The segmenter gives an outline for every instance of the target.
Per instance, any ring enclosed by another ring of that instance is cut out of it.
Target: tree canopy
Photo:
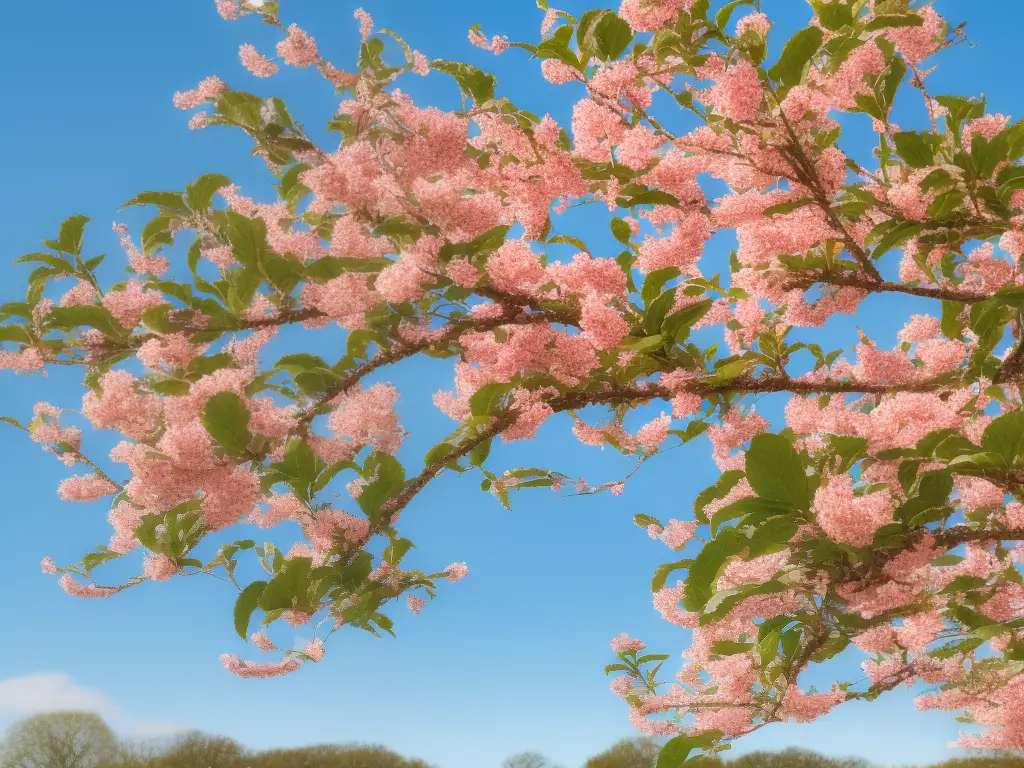
[[[808,0],[814,18],[768,60],[771,19],[746,1],[634,0],[575,16],[541,1],[540,38],[521,42],[472,28],[469,42],[538,68],[575,103],[568,128],[502,96],[495,77],[467,63],[428,58],[360,10],[356,69],[343,71],[322,56],[313,36],[287,20],[287,2],[215,0],[224,20],[254,17],[281,30],[276,62],[247,44],[239,56],[255,78],[271,78],[282,64],[319,73],[344,100],[328,126],[337,143],[318,147],[280,97],[264,98],[211,77],[173,98],[195,128],[231,127],[245,133],[276,179],[274,200],[261,203],[215,172],[178,190],[142,191],[125,204],[154,212],[137,238],[118,224],[131,275],[124,282],[104,280],[85,239],[86,217],[72,216],[32,255],[25,301],[0,306],[0,366],[27,374],[73,365],[83,372],[82,415],[91,426],[124,436],[107,461],[96,459],[66,406],[40,402],[29,419],[6,419],[69,466],[85,469],[61,483],[60,497],[83,502],[110,496],[111,541],[71,564],[42,563],[69,594],[93,599],[177,576],[215,572],[237,588],[233,627],[271,661],[221,657],[226,669],[245,678],[283,675],[320,660],[338,630],[393,631],[389,610],[400,600],[418,614],[446,583],[467,577],[467,563],[414,568],[402,564],[413,545],[398,525],[421,491],[443,473],[471,474],[503,504],[532,487],[563,493],[623,493],[629,478],[594,486],[549,467],[496,468],[489,457],[493,441],[526,441],[557,414],[586,450],[608,445],[642,463],[705,434],[721,475],[680,519],[636,515],[636,524],[675,553],[651,580],[654,607],[667,622],[690,631],[684,665],[664,680],[665,655],[624,634],[612,640],[611,686],[640,732],[667,740],[657,768],[719,753],[729,741],[779,721],[811,721],[848,701],[873,699],[903,684],[925,683],[917,707],[955,711],[984,729],[961,735],[960,745],[984,749],[1024,749],[1024,428],[1019,385],[1024,372],[1024,124],[987,111],[984,98],[930,91],[932,57],[966,37],[931,7],[902,0]],[[396,408],[399,390],[378,379],[388,367],[419,356],[452,359],[454,388],[433,398],[456,427],[415,463],[394,457],[405,436]],[[905,317],[891,350],[861,332],[841,342],[809,331],[882,295],[927,299],[933,311]],[[415,105],[399,84],[417,76],[450,78],[463,97],[456,111]],[[846,652],[862,655],[864,673],[817,691],[801,682],[802,672]],[[610,249],[561,230],[562,213],[582,205],[606,210]],[[260,351],[282,326],[306,328],[301,350],[267,361]],[[770,425],[752,406],[765,393],[790,393],[784,425]],[[874,157],[854,160],[838,120],[872,131]],[[101,565],[138,557],[138,575],[118,584],[94,581]],[[316,329],[333,323],[348,331],[344,355],[320,348]],[[285,552],[244,526],[289,528],[297,539]],[[707,241],[733,231],[738,246],[721,265],[708,256]],[[281,625],[307,626],[314,639],[294,649]],[[241,560],[257,561],[264,575],[244,580]],[[893,124],[898,100],[912,123]]]

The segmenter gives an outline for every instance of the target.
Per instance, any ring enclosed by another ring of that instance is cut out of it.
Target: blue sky
[[[182,726],[222,733],[257,748],[322,742],[373,741],[448,768],[488,768],[516,751],[537,750],[569,768],[633,731],[600,670],[609,660],[608,639],[623,631],[644,638],[652,649],[677,654],[686,644],[685,633],[662,622],[650,604],[649,574],[672,554],[630,523],[634,512],[686,518],[694,495],[717,477],[704,439],[648,463],[621,497],[556,498],[546,490],[519,496],[511,513],[478,489],[478,477],[446,477],[431,485],[403,515],[403,532],[420,546],[409,561],[431,571],[457,559],[469,562],[471,577],[447,588],[418,616],[396,610],[397,641],[354,632],[336,635],[323,662],[284,679],[263,682],[234,679],[216,661],[221,652],[251,653],[231,629],[232,591],[207,578],[144,585],[108,601],[79,601],[65,595],[37,567],[43,554],[68,563],[109,537],[104,505],[60,502],[53,493],[67,470],[13,430],[0,432],[0,475],[5,497],[0,516],[0,576],[9,618],[0,634],[0,727],[23,713],[60,705],[98,708],[124,733],[156,733]],[[221,129],[188,131],[186,114],[172,108],[171,95],[216,72],[234,87],[286,98],[293,114],[317,137],[338,100],[313,73],[286,69],[270,81],[257,83],[239,66],[236,51],[243,41],[269,51],[275,34],[253,19],[222,23],[209,0],[177,2],[50,0],[7,7],[0,35],[0,71],[4,72],[5,119],[0,126],[7,171],[0,189],[4,264],[34,249],[69,215],[83,213],[95,219],[86,241],[90,254],[108,252],[107,277],[113,282],[123,261],[110,222],[116,218],[140,229],[144,212],[116,212],[123,201],[146,189],[178,189],[202,173],[223,172],[260,200],[269,196],[269,178],[243,135]],[[547,84],[520,50],[495,58],[467,43],[466,30],[473,22],[514,39],[534,40],[541,15],[531,0],[486,3],[470,0],[364,0],[379,26],[391,26],[428,57],[467,60],[497,73],[500,92],[526,108],[569,122],[572,93]],[[736,752],[793,745],[893,764],[943,759],[957,725],[941,714],[914,712],[910,693],[902,690],[871,706],[851,704],[813,725],[768,727],[738,744]],[[951,21],[966,20],[974,46],[948,51],[928,83],[935,93],[975,94],[984,85],[990,111],[1013,114],[1015,85],[1005,54],[1015,48],[1024,10],[1013,3],[936,2]],[[546,465],[597,482],[618,478],[632,466],[623,456],[575,445],[560,418],[544,426],[537,441],[501,447],[492,456],[493,466]],[[433,391],[451,386],[450,362],[418,360],[386,372],[403,392],[402,422],[413,434],[399,456],[413,463],[453,425],[429,403]],[[340,67],[352,67],[358,36],[351,0],[284,0],[283,14],[315,35],[323,51]],[[0,376],[0,413],[24,418],[40,398],[73,409],[82,394],[73,370],[42,377]],[[818,337],[836,346],[852,344],[855,325],[889,346],[906,313],[931,309],[923,301],[867,301],[864,316],[834,319]],[[778,20],[770,40],[775,50],[808,15],[798,0],[766,0],[766,10]],[[301,348],[336,359],[339,333],[281,335],[274,350]],[[452,83],[437,75],[404,84],[419,102],[455,106]],[[576,213],[557,225],[564,234],[602,233],[589,242],[613,255],[604,218]],[[27,269],[7,266],[0,301],[19,299]],[[896,119],[909,128],[924,118],[917,93],[906,93],[907,108]],[[864,158],[863,126],[849,120],[847,151]],[[105,457],[112,435],[87,433],[86,451]],[[731,241],[723,234],[710,247],[709,263],[720,263]],[[777,423],[783,400],[767,398],[757,407]],[[573,13],[588,6],[567,0],[558,5]]]

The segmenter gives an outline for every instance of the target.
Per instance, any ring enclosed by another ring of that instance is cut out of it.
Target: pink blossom
[[[815,493],[814,502],[818,523],[829,537],[836,541],[857,546],[865,546],[871,543],[875,532],[892,519],[893,502],[887,490],[856,497],[852,489],[853,480],[848,474],[830,477]]]
[[[420,76],[428,76],[430,71],[429,62],[425,55],[418,51],[413,51],[412,54],[413,62],[411,71]]]
[[[886,29],[885,36],[895,47],[898,52],[911,64],[916,64],[929,56],[936,51],[941,43],[945,33],[945,22],[930,4],[915,11],[923,20],[923,25],[915,27],[910,26]]]
[[[321,660],[325,652],[322,640],[319,638],[315,638],[315,639],[305,644],[303,651],[312,661],[317,662]]]
[[[712,80],[714,84],[699,92],[701,100],[715,109],[717,113],[738,121],[751,121],[757,116],[764,98],[763,88],[756,71],[750,63],[742,59],[726,68],[724,61],[716,55],[712,55],[708,62],[698,69],[698,78]]]
[[[506,37],[493,36],[489,43],[485,36],[477,29],[470,29],[468,37],[470,42],[477,47],[490,51],[496,55],[499,55],[509,48],[509,43]]]
[[[45,556],[41,562],[41,567],[42,573],[49,575],[55,574],[59,571],[50,556]]]
[[[541,72],[543,76],[548,82],[558,85],[573,81],[582,81],[583,78],[580,72],[576,68],[557,59],[550,58],[541,60]]]
[[[871,653],[884,653],[893,650],[896,644],[896,635],[889,623],[868,629],[853,637],[853,643],[866,652]]]
[[[240,4],[239,0],[215,0],[216,7],[217,11],[223,19],[230,21],[236,20],[239,16]]]
[[[160,292],[145,288],[143,282],[139,280],[129,280],[123,289],[118,291],[109,291],[103,296],[102,303],[111,313],[121,325],[128,329],[133,328],[138,325],[144,312],[148,309],[168,303]]]
[[[696,413],[701,409],[703,402],[702,396],[696,394],[686,393],[682,393],[675,396],[672,400],[672,415],[676,418],[683,418]]]
[[[929,375],[936,375],[954,370],[962,363],[968,351],[963,343],[955,340],[927,340],[919,343],[916,350],[916,356],[923,362],[925,372]]]
[[[169,368],[184,368],[204,349],[189,342],[188,337],[183,333],[175,333],[148,340],[139,349],[137,356],[146,367],[152,370],[161,370],[162,364],[166,363]]]
[[[167,258],[159,256],[147,255],[139,251],[132,241],[125,224],[114,223],[112,229],[120,234],[120,243],[128,258],[131,269],[137,273],[160,276],[168,271],[170,264]]]
[[[768,17],[763,13],[749,13],[737,20],[735,36],[739,38],[748,32],[755,34],[759,37],[766,37],[771,27],[771,23]]]
[[[214,99],[228,87],[217,76],[211,76],[200,82],[195,90],[184,92],[175,92],[173,100],[174,106],[180,109],[192,109],[199,106],[205,102]]]
[[[58,582],[61,588],[68,594],[74,597],[91,598],[106,598],[121,590],[117,587],[107,587],[94,584],[83,585],[75,581],[70,573],[65,573]]]
[[[146,578],[157,581],[165,581],[169,579],[178,572],[178,568],[174,561],[166,555],[160,554],[155,556],[146,558],[142,575]]]
[[[646,649],[646,645],[642,640],[630,638],[625,632],[612,639],[610,644],[612,651],[616,653],[638,652]]]
[[[296,659],[286,658],[281,661],[263,664],[240,660],[236,654],[222,654],[220,660],[225,668],[233,674],[243,678],[258,678],[262,679],[281,676],[297,670],[301,665]]]
[[[670,519],[667,525],[660,535],[660,540],[673,549],[681,549],[689,541],[693,538],[697,527],[697,523],[692,521],[688,522],[684,522],[674,519]]]
[[[257,51],[254,45],[246,43],[242,45],[239,50],[240,57],[242,65],[253,75],[260,78],[266,78],[276,74],[279,70],[278,66]]]
[[[1011,230],[1004,233],[1000,238],[999,243],[999,247],[1009,253],[1013,258],[1015,262],[1019,262],[1024,253],[1024,231],[1018,230]],[[1020,206],[1016,202],[1014,204]]]
[[[286,39],[281,41],[277,44],[277,53],[287,64],[297,67],[305,67],[314,65],[319,62],[319,54],[314,39],[294,23],[288,27]]]
[[[82,403],[82,413],[96,428],[113,428],[132,438],[143,439],[151,434],[156,428],[161,417],[161,404],[159,396],[139,393],[135,390],[136,380],[127,371],[115,370],[103,374],[99,379],[100,393],[90,391],[85,394]]]
[[[678,14],[683,11],[688,11],[693,4],[694,0],[623,0],[618,13],[630,26],[635,32],[652,32],[656,31],[669,22],[677,18]]]
[[[671,416],[663,414],[642,427],[637,434],[636,439],[638,444],[648,449],[655,449],[668,438],[668,433],[671,422]]]
[[[361,8],[357,8],[354,12],[354,18],[360,22],[360,33],[363,40],[367,40],[372,33],[374,24],[371,15]]]
[[[415,595],[411,595],[406,598],[406,603],[409,610],[416,614],[419,614],[421,610],[426,604],[425,600]]]
[[[266,652],[276,649],[276,647],[264,632],[256,632],[251,635],[250,639],[259,650]]]
[[[595,295],[591,294],[586,297],[582,303],[582,314],[580,324],[582,329],[595,348],[605,350],[615,348],[629,332],[629,325],[623,317],[614,309],[609,307]]]
[[[936,612],[924,612],[904,619],[902,625],[895,629],[896,640],[904,648],[921,653],[925,651],[929,643],[933,642],[944,627],[944,621],[942,615]]]
[[[940,319],[929,315],[915,315],[911,316],[909,320],[898,334],[899,340],[906,343],[920,342],[938,337],[940,333]]]
[[[624,676],[620,676],[612,679],[609,687],[613,694],[622,698],[624,698],[632,693],[632,682],[630,678]]]
[[[806,694],[794,685],[790,685],[786,692],[780,713],[782,717],[804,723],[810,722],[825,714],[846,699],[846,693],[836,685],[830,693],[822,694]]]
[[[86,280],[79,280],[75,287],[65,293],[60,300],[60,306],[65,307],[87,305],[95,303],[98,298],[98,294],[94,286]]]
[[[469,570],[465,562],[458,562],[451,564],[444,569],[444,572],[450,582],[458,582],[468,574]]]
[[[500,290],[521,293],[530,293],[545,277],[545,272],[538,256],[532,252],[527,242],[523,240],[508,240],[487,260],[487,273],[493,285]]]
[[[118,490],[117,486],[109,480],[93,474],[84,476],[76,476],[63,480],[58,489],[58,495],[66,501],[90,502],[111,494]]]

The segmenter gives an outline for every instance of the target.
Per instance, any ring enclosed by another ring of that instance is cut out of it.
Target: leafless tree
[[[118,741],[113,732],[98,715],[88,712],[69,711],[36,715],[18,722],[8,730],[0,759],[2,768],[105,768],[117,759],[119,751]]]

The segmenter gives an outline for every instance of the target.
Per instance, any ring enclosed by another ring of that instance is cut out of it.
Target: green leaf
[[[195,211],[205,211],[211,204],[214,195],[218,190],[231,183],[229,178],[220,174],[206,174],[198,178],[190,184],[186,185],[186,197],[189,208]]]
[[[660,521],[652,516],[641,513],[636,513],[633,517],[633,522],[637,527],[646,528],[653,524],[657,525],[661,527]]]
[[[748,482],[760,497],[788,503],[798,510],[805,511],[809,510],[812,496],[803,462],[789,441],[785,438],[775,434],[768,433],[755,436],[751,441],[749,449],[746,454],[746,470]]]
[[[363,490],[357,500],[359,505],[369,519],[373,526],[380,521],[382,513],[381,506],[402,489],[405,483],[405,473],[403,465],[391,455],[375,450],[366,460],[363,471],[364,478],[374,478]]]
[[[718,655],[732,655],[746,652],[752,649],[755,643],[751,642],[745,642],[727,641],[717,641],[712,645],[711,652]]]
[[[705,749],[713,745],[722,735],[722,731],[705,731],[696,735],[678,735],[666,743],[659,754],[656,768],[680,768],[687,760],[690,754],[696,749]]]
[[[738,605],[751,596],[769,594],[774,594],[788,591],[789,587],[777,581],[769,581],[764,583],[750,584],[734,589],[717,591],[709,600],[703,608],[700,623],[704,625],[724,619]]]
[[[52,267],[56,270],[62,271],[71,274],[75,271],[75,266],[63,258],[47,253],[29,253],[14,260],[14,264],[23,263],[43,263]]]
[[[682,602],[686,610],[693,612],[701,610],[714,595],[716,583],[720,572],[730,558],[743,550],[747,545],[747,539],[734,528],[726,528],[718,536],[707,543],[695,557],[687,578]]]
[[[616,13],[610,11],[603,15],[594,28],[593,34],[596,41],[598,50],[606,60],[615,60],[626,50],[633,38],[633,32],[628,23],[619,17]]]
[[[591,252],[585,242],[581,239],[570,235],[556,235],[549,238],[546,242],[548,244],[567,244],[572,245],[582,251],[589,253]]]
[[[170,191],[146,191],[140,193],[131,199],[122,204],[122,209],[130,206],[153,205],[159,207],[166,208],[177,213],[185,213],[185,205],[181,193]]]
[[[287,443],[282,461],[271,464],[268,470],[268,477],[273,482],[283,482],[289,485],[297,497],[306,502],[310,501],[312,488],[324,466],[323,462],[319,459],[305,440],[295,437]]]
[[[297,557],[284,562],[281,572],[274,576],[264,589],[257,602],[257,606],[265,611],[294,608],[295,598],[304,598],[303,594],[311,566],[311,558]]]
[[[665,587],[669,575],[674,571],[691,567],[693,563],[693,559],[685,559],[675,562],[663,564],[656,569],[651,584],[651,592],[656,593]]]
[[[628,224],[620,217],[614,217],[611,221],[610,225],[613,236],[621,243],[628,245],[632,234],[632,232]]]
[[[664,320],[675,302],[676,290],[673,288],[658,295],[647,308],[646,315],[643,322],[644,331],[649,335],[657,335],[660,331]]]
[[[16,325],[7,325],[5,326],[0,326],[0,342],[15,342],[29,344],[33,341],[31,335],[24,326]]]
[[[715,24],[720,30],[724,30],[727,26],[733,12],[738,8],[745,5],[753,5],[753,0],[731,0],[731,2],[727,2],[717,13],[715,17]]]
[[[691,328],[695,324],[709,312],[714,304],[713,300],[709,298],[673,313],[667,316],[663,322],[661,328],[667,349],[676,344],[682,343],[690,333]]]
[[[227,233],[234,257],[239,263],[248,268],[256,268],[261,256],[266,248],[266,225],[262,219],[251,219],[229,210],[227,216],[228,220]]]
[[[919,26],[923,24],[922,16],[913,13],[909,14],[883,14],[877,15],[865,25],[865,31],[873,31],[885,28]]]
[[[629,208],[640,205],[667,205],[673,207],[680,207],[679,200],[669,193],[659,190],[645,190],[637,193],[625,198],[619,198],[618,202],[623,207]]]
[[[829,31],[837,31],[844,27],[852,24],[854,20],[852,7],[841,0],[837,2],[825,2],[821,0],[811,0],[811,4],[822,26]]]
[[[710,524],[712,536],[716,536],[723,523],[730,520],[743,518],[749,515],[755,515],[760,518],[782,515],[792,512],[792,507],[789,503],[757,497],[748,496],[731,503],[719,510],[712,516]]]
[[[313,262],[306,267],[306,274],[311,278],[318,281],[324,281],[335,278],[346,272],[378,272],[392,264],[391,260],[386,258],[364,259],[341,257],[324,257]]]
[[[961,303],[948,300],[942,300],[941,327],[941,332],[947,337],[951,339],[956,339],[960,338],[963,331],[963,324],[958,318],[964,307]]]
[[[900,223],[885,234],[878,243],[872,254],[873,259],[878,259],[883,255],[893,248],[901,245],[924,229],[925,224],[917,222],[905,221]]]
[[[648,273],[644,279],[641,290],[641,297],[645,306],[649,307],[652,301],[659,297],[665,284],[680,275],[680,271],[678,267],[668,267]]]
[[[28,431],[26,427],[21,424],[18,420],[12,417],[4,416],[0,416],[0,422],[9,424],[15,427],[24,431]]]
[[[935,149],[942,138],[925,132],[904,131],[894,134],[892,138],[898,155],[910,166],[916,168],[923,168],[933,164]]]
[[[694,513],[697,520],[704,523],[708,522],[706,507],[713,501],[724,498],[745,476],[745,472],[741,470],[726,470],[715,483],[699,493],[694,502]]]
[[[463,92],[479,104],[489,101],[494,98],[495,77],[473,66],[460,62],[435,61],[430,64],[431,68],[448,74],[456,80]]]
[[[82,305],[67,307],[53,307],[50,311],[48,318],[51,326],[66,329],[71,329],[83,326],[91,327],[101,331],[104,335],[118,337],[125,335],[125,330],[109,311],[101,305]]]
[[[1018,464],[1024,456],[1024,412],[1016,410],[994,419],[985,430],[982,436],[981,446],[985,451],[997,454],[1003,459],[1006,467],[1011,468]]]
[[[763,211],[765,216],[770,217],[791,212],[814,203],[813,198],[802,198],[795,200],[785,202],[770,206]]]
[[[80,255],[83,243],[84,230],[85,224],[92,220],[83,215],[75,215],[67,219],[60,225],[58,239],[60,250],[75,255]]]
[[[203,410],[202,423],[209,434],[232,456],[243,456],[247,454],[249,445],[253,438],[248,428],[251,415],[248,408],[242,399],[232,392],[225,391],[215,394],[207,403]]]
[[[267,581],[256,581],[251,583],[239,594],[234,607],[234,626],[237,634],[243,639],[248,640],[248,628],[252,614],[255,610],[267,585]]]
[[[817,27],[808,27],[797,32],[785,45],[779,60],[768,71],[769,76],[775,81],[785,86],[792,86],[798,84],[802,78],[806,67],[821,45],[823,38],[823,31]]]
[[[493,382],[483,386],[471,397],[470,402],[472,416],[481,416],[491,414],[497,407],[506,393],[513,388],[511,384],[504,382]]]

